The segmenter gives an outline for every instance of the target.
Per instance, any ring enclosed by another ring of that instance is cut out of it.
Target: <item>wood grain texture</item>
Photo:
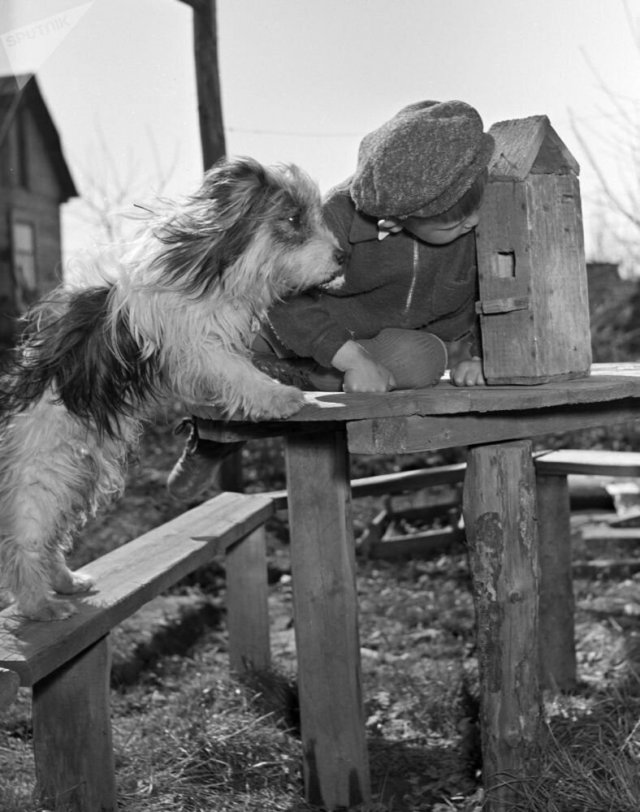
[[[540,627],[540,678],[542,687],[557,690],[573,690],[576,685],[576,658],[574,632],[574,603],[571,550],[570,497],[567,475],[543,475],[538,470],[536,479],[538,506],[538,527],[540,570],[540,600],[539,609]]]
[[[440,415],[460,415],[476,413],[520,411],[566,405],[597,404],[632,398],[637,400],[640,407],[640,363],[621,364],[593,364],[589,376],[574,380],[558,380],[536,386],[517,386],[456,387],[445,378],[436,386],[428,389],[397,391],[383,393],[305,393],[306,403],[298,413],[285,420],[272,423],[250,423],[240,420],[222,420],[216,410],[203,405],[197,410],[201,418],[199,425],[204,437],[216,438],[215,431],[225,431],[225,439],[235,439],[234,426],[238,430],[240,439],[248,439],[253,431],[259,432],[258,436],[273,436],[285,434],[290,430],[298,432],[307,430],[304,424],[325,423],[320,428],[320,432],[331,430],[331,424],[375,418]],[[318,429],[312,425],[308,430]]]
[[[20,683],[20,679],[17,673],[0,667],[0,712],[11,704],[16,698]]]
[[[488,184],[483,201],[480,224],[477,230],[477,244],[480,299],[479,305],[485,378],[492,385],[512,384],[535,385],[549,381],[576,378],[588,374],[592,359],[586,269],[579,184],[575,174],[538,174],[529,176],[523,182],[493,181]],[[520,301],[527,299],[527,308],[491,306],[496,302]],[[504,274],[504,256],[511,257],[513,274]]]
[[[530,172],[547,133],[547,129],[550,124],[548,117],[540,115],[521,119],[508,120],[494,123],[489,131],[493,137],[495,144],[493,156],[489,166],[490,177],[508,180],[524,180]]]
[[[589,304],[580,190],[578,178],[574,174],[556,175],[533,175],[526,183],[530,216],[528,226],[533,237],[530,242],[533,266],[536,270],[532,283],[536,319],[535,334],[538,351],[539,375],[586,374],[592,362]]]
[[[348,425],[349,450],[354,453],[373,454],[391,454],[416,453],[431,450],[524,438],[635,421],[640,419],[640,411],[637,405],[623,402],[618,404],[567,408],[485,415],[392,418],[355,422]]]
[[[572,172],[579,175],[579,165],[557,133],[546,115],[538,115],[525,118],[508,120],[493,124],[489,130],[495,141],[494,153],[489,167],[491,178],[523,180],[531,173],[561,173]]]
[[[640,453],[627,451],[617,451],[602,449],[560,449],[553,451],[549,451],[536,455],[536,469],[538,473],[558,476],[571,474],[580,475],[592,475],[622,477],[640,477]]]
[[[16,616],[12,607],[0,613],[0,665],[16,671],[20,676],[23,685],[31,685],[60,666],[108,632],[118,623],[132,614],[145,603],[234,543],[259,527],[273,512],[272,502],[267,496],[222,493],[194,509],[114,550],[81,569],[94,577],[96,586],[94,591],[74,599],[78,607],[77,614],[64,621],[43,624]]]
[[[529,440],[473,448],[470,452],[464,490],[464,513],[476,610],[480,676],[483,777],[489,812],[510,812],[517,806],[518,782],[536,774],[542,715],[538,676],[538,559],[536,517],[535,477]]]
[[[286,446],[287,478],[290,485],[289,509],[295,628],[299,670],[299,687],[304,773],[307,800],[326,809],[349,808],[370,800],[369,776],[362,697],[355,574],[355,549],[351,517],[347,451],[344,434],[339,431],[336,435],[288,438]]]
[[[54,673],[37,682],[33,690],[33,722],[37,793],[43,808],[63,812],[70,810],[104,812],[116,812],[116,797],[110,716],[110,654],[108,637],[103,637],[94,643]]]
[[[226,582],[227,623],[229,639],[230,668],[238,674],[242,674],[248,671],[266,671],[270,665],[270,644],[266,544],[264,528],[260,527],[248,536],[227,548],[225,560]]]

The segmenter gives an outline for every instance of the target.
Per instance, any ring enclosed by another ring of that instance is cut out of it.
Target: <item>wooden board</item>
[[[547,476],[540,473],[536,462],[536,474],[540,576],[539,598],[540,602],[539,620],[540,626],[539,654],[540,658],[540,676],[542,687],[556,690],[574,690],[576,683],[576,669],[575,636],[570,514],[571,510],[568,478],[563,476]]]
[[[110,649],[108,635],[95,642],[79,656],[66,663],[64,667],[38,681],[33,689],[33,718],[34,750],[39,808],[55,810],[99,810],[103,812],[116,812],[117,806],[115,776],[110,714]]]
[[[627,451],[617,451],[601,449],[561,449],[545,452],[536,456],[536,468],[538,473],[557,476],[566,475],[592,475],[606,477],[640,477],[640,453]]]
[[[373,454],[392,454],[417,453],[425,451],[532,437],[630,422],[640,419],[640,411],[634,401],[625,400],[620,403],[587,405],[512,412],[463,415],[416,416],[355,421],[347,425],[349,448],[352,453]]]
[[[207,437],[207,430],[218,431],[223,427],[229,438],[235,436],[234,427],[240,428],[240,435],[247,439],[255,429],[259,436],[286,434],[290,429],[298,431],[301,424],[321,422],[327,423],[399,416],[458,415],[464,414],[534,410],[563,405],[597,404],[631,398],[640,399],[640,364],[594,364],[588,377],[567,381],[555,381],[532,387],[512,386],[456,387],[445,378],[436,386],[428,389],[397,391],[385,393],[305,393],[306,405],[295,415],[285,420],[274,422],[251,423],[240,420],[223,420],[219,411],[212,407],[202,406],[197,409],[203,436]]]
[[[0,713],[14,701],[17,695],[20,682],[18,675],[14,672],[0,667]]]
[[[479,305],[485,376],[490,384],[508,384],[533,385],[553,380],[575,378],[587,374],[592,360],[587,284],[579,185],[574,174],[532,175],[524,182],[499,181],[489,183],[483,203],[480,224],[477,231],[478,266],[480,297]]]
[[[228,547],[225,563],[226,577],[226,600],[230,666],[232,671],[239,675],[251,672],[268,670],[270,666],[270,642],[266,540],[264,527],[260,527],[240,543]]]
[[[480,682],[483,773],[487,812],[505,812],[516,808],[519,781],[537,774],[542,715],[538,674],[538,573],[537,516],[535,477],[530,441],[519,441],[492,446],[480,446],[470,451],[464,494],[464,515],[476,612]]]
[[[11,607],[0,613],[0,665],[19,673],[23,685],[31,685],[56,669],[96,641],[149,600],[260,526],[273,513],[273,504],[267,496],[223,493],[194,509],[118,548],[85,566],[81,569],[95,578],[96,588],[93,592],[74,598],[79,613],[66,620],[46,623],[27,620],[15,614]]]
[[[361,681],[355,554],[351,517],[348,461],[344,433],[340,431],[322,438],[298,436],[288,438],[286,445],[287,480],[298,485],[290,491],[289,510],[293,591],[304,773],[307,801],[327,809],[352,808],[371,800]]]
[[[580,169],[578,163],[558,135],[545,114],[525,118],[508,120],[493,124],[489,130],[495,141],[495,148],[490,167],[491,178],[524,180],[531,173],[563,173],[572,172],[578,175]]]

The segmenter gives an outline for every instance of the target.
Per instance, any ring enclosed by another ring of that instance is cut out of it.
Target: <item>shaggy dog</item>
[[[241,158],[218,163],[205,176],[201,188],[183,204],[163,204],[161,213],[152,214],[146,230],[117,264],[115,279],[79,290],[60,289],[28,314],[24,337],[0,384],[0,584],[14,596],[19,613],[36,620],[62,619],[74,613],[74,605],[53,595],[82,592],[92,587],[89,577],[69,571],[63,558],[73,534],[96,509],[122,491],[128,454],[136,445],[143,423],[168,398],[181,400],[186,407],[211,403],[228,416],[240,414],[254,420],[284,418],[296,412],[305,402],[301,390],[275,382],[251,364],[249,345],[260,319],[275,299],[327,281],[338,274],[342,256],[335,239],[322,222],[319,194],[314,184],[296,167],[266,168],[251,159]]]

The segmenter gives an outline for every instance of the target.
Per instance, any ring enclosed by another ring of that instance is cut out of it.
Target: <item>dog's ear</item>
[[[259,209],[267,196],[272,185],[269,181],[267,170],[257,161],[248,157],[239,157],[218,162],[205,174],[202,185],[195,197],[200,200],[206,200],[214,207],[220,227],[227,228],[240,219]]]
[[[282,191],[266,168],[252,158],[237,158],[219,162],[208,171],[199,190],[178,210],[174,212],[155,229],[155,234],[163,248],[154,261],[155,267],[161,271],[162,280],[173,288],[196,297],[206,296],[220,280],[225,270],[242,255],[259,225],[265,218],[274,200]]]

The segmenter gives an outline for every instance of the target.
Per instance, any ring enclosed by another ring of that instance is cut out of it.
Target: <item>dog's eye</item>
[[[287,217],[287,222],[296,230],[300,229],[302,224],[301,219],[301,215],[298,211],[297,213],[291,215]]]

